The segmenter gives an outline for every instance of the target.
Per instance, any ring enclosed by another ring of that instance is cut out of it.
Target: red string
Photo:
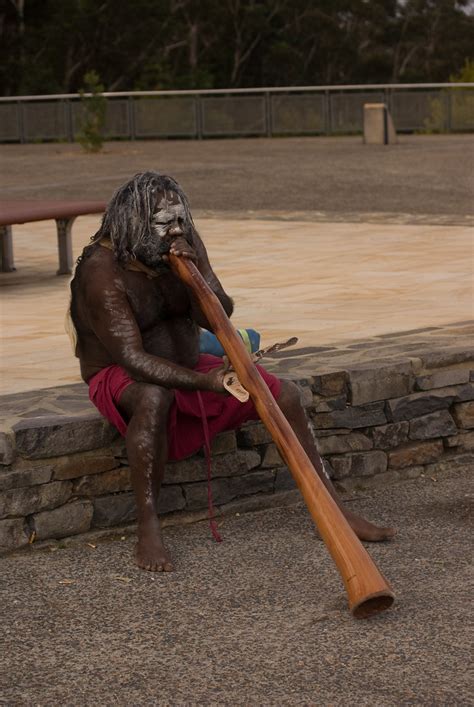
[[[207,418],[201,396],[200,391],[196,391],[199,404],[204,435],[204,446],[207,469],[208,493],[208,501],[209,523],[212,534],[216,542],[222,542],[222,538],[218,532],[217,525],[215,518],[215,514],[212,497],[211,478],[211,455],[209,433]]]

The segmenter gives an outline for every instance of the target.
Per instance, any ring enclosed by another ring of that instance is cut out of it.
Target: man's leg
[[[314,435],[305,411],[300,402],[300,393],[296,385],[288,381],[282,381],[281,391],[278,399],[278,403],[284,414],[297,436],[301,444],[314,466],[319,476],[345,516],[355,533],[361,540],[372,541],[380,541],[388,539],[394,536],[396,531],[392,528],[385,528],[376,526],[355,514],[344,507],[323,467],[321,459],[316,447]]]
[[[136,497],[138,526],[138,540],[136,550],[136,560],[139,567],[152,571],[172,571],[173,566],[163,543],[157,511],[157,501],[168,453],[167,434],[168,415],[174,396],[172,391],[151,384],[133,383],[125,389],[120,399],[120,408],[129,420],[126,437],[127,454],[132,474],[132,481]]]

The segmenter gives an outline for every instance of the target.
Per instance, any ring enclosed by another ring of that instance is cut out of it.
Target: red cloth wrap
[[[170,410],[168,421],[168,459],[177,460],[192,455],[204,445],[204,434],[197,391],[174,389],[175,398]],[[123,391],[134,382],[123,368],[117,365],[112,365],[103,369],[89,380],[89,396],[91,400],[104,417],[116,427],[122,436],[126,436],[127,424],[117,407]],[[225,395],[208,391],[200,391],[209,429],[209,436],[211,440],[220,432],[237,428],[246,421],[259,419],[252,400],[242,403],[231,395]],[[214,368],[222,365],[222,359],[208,354],[201,354],[197,365],[194,370],[205,373]],[[277,377],[257,365],[259,371],[276,400],[281,390],[281,382]]]

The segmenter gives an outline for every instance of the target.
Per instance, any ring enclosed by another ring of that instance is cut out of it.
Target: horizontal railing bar
[[[214,89],[203,89],[149,91],[105,92],[99,94],[106,98],[134,97],[187,96],[235,95],[315,92],[359,91],[366,90],[432,89],[437,88],[446,88],[450,89],[463,88],[474,88],[474,82],[461,82],[457,83],[422,83],[388,84],[334,85],[308,86],[273,87]],[[55,94],[33,95],[7,96],[0,97],[0,102],[22,102],[48,100],[79,100],[82,96],[78,92],[68,94]],[[91,97],[92,93],[84,93],[84,97]]]

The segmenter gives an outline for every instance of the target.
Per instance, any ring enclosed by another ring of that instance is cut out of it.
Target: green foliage
[[[424,121],[426,133],[439,133],[449,129],[449,123],[454,130],[474,130],[474,90],[457,87],[441,92],[440,98],[432,99],[430,103],[430,117]],[[455,83],[474,83],[474,62],[466,59],[463,67],[459,72],[450,76],[450,82]]]
[[[103,131],[105,123],[106,105],[106,100],[103,95],[104,88],[100,81],[99,75],[94,71],[89,71],[84,76],[85,89],[80,89],[81,103],[83,111],[80,129],[75,138],[87,152],[98,152],[102,149],[104,140],[103,135]]]
[[[446,130],[447,116],[446,103],[443,97],[439,98],[431,99],[430,104],[430,116],[424,120],[424,129],[422,132],[429,134],[437,133],[441,133]]]
[[[466,59],[464,65],[460,71],[456,74],[452,74],[450,77],[450,81],[453,83],[465,83],[474,82],[474,60]]]
[[[93,66],[109,91],[329,84],[446,81],[453,76],[460,80],[472,80],[474,59],[474,14],[470,0],[287,0],[121,0],[24,0],[24,3],[0,3],[0,95],[62,93],[76,92],[82,87],[84,74]],[[24,5],[24,14],[17,10]]]

